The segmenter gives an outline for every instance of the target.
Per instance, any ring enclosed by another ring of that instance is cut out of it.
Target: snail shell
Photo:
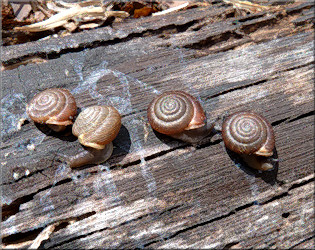
[[[85,150],[81,152],[76,155],[68,157],[67,162],[70,167],[73,168],[79,167],[90,164],[98,164],[103,162],[107,160],[111,155],[113,151],[113,146],[112,142],[118,134],[121,126],[121,117],[118,111],[114,107],[108,106],[91,106],[82,111],[78,116],[72,128],[72,133],[78,137],[79,141],[82,145],[86,146]]]
[[[71,93],[68,90],[60,88],[52,88],[43,91],[37,94],[33,97],[29,103],[26,108],[27,113],[31,119],[35,122],[50,125],[51,128],[56,131],[64,130],[65,126],[73,124],[73,119],[77,112],[77,108],[75,100]]]
[[[114,107],[108,106],[92,106],[87,108],[79,114],[72,128],[72,133],[78,137],[80,143],[88,147],[91,147],[97,149],[101,149],[105,148],[105,145],[108,144],[115,139],[120,129],[121,125],[121,117],[118,111]]]
[[[167,91],[155,98],[149,105],[147,112],[149,122],[152,128],[158,132],[164,134],[192,143],[197,141],[205,137],[205,132],[207,133],[210,129],[207,125],[205,112],[196,98],[182,91]]]
[[[243,156],[258,156],[260,157],[246,157],[245,161],[255,168],[262,170],[267,170],[273,167],[265,161],[264,165],[258,163],[266,160],[264,157],[269,157],[273,155],[273,150],[275,146],[275,139],[273,130],[271,124],[268,123],[264,117],[254,112],[240,111],[242,112],[237,112],[231,115],[226,119],[224,121],[222,127],[222,136],[226,147],[232,151],[237,153]]]

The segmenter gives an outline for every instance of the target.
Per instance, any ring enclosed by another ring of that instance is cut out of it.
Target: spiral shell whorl
[[[265,156],[270,156],[273,154],[272,151],[274,147],[274,136],[273,131],[271,126],[265,119],[265,118],[253,112],[237,112],[228,117],[223,123],[222,130],[222,136],[225,143],[226,147],[235,152],[239,154],[244,154],[249,155],[253,154]]]
[[[168,135],[180,133],[186,130],[199,127],[204,125],[205,115],[198,101],[193,97],[186,93],[182,91],[168,91],[159,96],[152,101],[149,106],[147,111],[149,121],[153,129],[161,133]],[[197,115],[196,112],[200,112]]]
[[[120,129],[121,125],[121,118],[119,112],[114,108],[110,106],[92,106],[87,108],[79,114],[72,128],[72,133],[77,136],[81,144],[90,147],[98,149],[103,149],[105,146],[107,144],[114,140],[118,133]]]
[[[35,95],[32,99],[27,106],[27,112],[31,119],[38,123],[42,123],[58,125],[69,125],[73,123],[72,120],[77,112],[77,108],[76,103],[74,98],[68,90],[64,89],[56,88],[51,88],[43,91]]]

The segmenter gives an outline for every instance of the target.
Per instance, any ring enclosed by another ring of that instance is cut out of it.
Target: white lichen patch
[[[13,173],[13,177],[16,181],[19,177],[19,174],[17,173]]]
[[[21,93],[17,93],[13,94],[10,94],[6,96],[1,99],[2,113],[3,121],[1,133],[3,135],[8,134],[12,132],[17,130],[18,128],[17,124],[18,124],[20,119],[26,117],[27,117],[25,110],[26,103],[26,99],[24,95]]]
[[[21,130],[21,127],[25,124],[23,123],[27,120],[24,116],[23,118],[20,118],[17,124],[17,130]]]
[[[35,144],[31,143],[33,144],[28,144],[27,147],[28,150],[33,151],[35,150]]]
[[[270,216],[266,215],[261,218],[257,220],[257,223],[261,223],[269,219],[269,217]]]

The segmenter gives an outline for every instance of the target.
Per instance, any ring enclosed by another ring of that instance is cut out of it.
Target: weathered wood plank
[[[265,40],[254,31],[248,41],[243,33],[237,37],[222,37],[223,48],[220,44],[220,34],[237,32],[230,20],[223,22],[221,18],[213,25],[206,23],[219,13],[208,8],[206,15],[188,9],[183,19],[179,18],[177,25],[184,25],[185,31],[168,37],[159,33],[150,37],[133,37],[118,43],[66,54],[38,65],[28,65],[3,72],[4,93],[2,102],[5,118],[1,149],[3,182],[2,209],[3,214],[2,235],[4,244],[9,245],[21,241],[25,246],[49,225],[60,224],[47,241],[41,246],[58,248],[117,247],[216,247],[295,247],[312,245],[312,208],[314,145],[314,105],[313,32],[304,27],[299,31],[295,30],[290,37],[286,31],[278,38]],[[271,172],[261,174],[235,164],[225,150],[219,134],[205,139],[198,148],[153,133],[146,120],[146,107],[157,93],[176,88],[186,90],[199,98],[210,119],[242,109],[251,109],[263,114],[274,126],[277,139],[276,147],[280,160],[278,168]],[[33,123],[26,123],[19,131],[16,127],[19,119],[25,117],[25,105],[32,95],[43,89],[56,86],[68,88],[74,93],[80,107],[105,103],[114,105],[123,115],[123,128],[114,143],[115,153],[105,165],[84,168],[74,171],[56,161],[56,153],[73,154],[81,149],[75,137],[53,134],[35,127]],[[162,24],[151,24],[151,19],[138,20],[145,30],[165,28],[169,25],[166,17]],[[242,21],[248,27],[267,18],[263,13]],[[232,43],[239,41],[241,46],[225,47],[230,38]],[[247,229],[239,220],[253,225],[253,231]],[[227,29],[218,30],[218,23],[226,24]],[[301,12],[304,7],[292,10],[292,14]],[[193,38],[199,30],[200,37]],[[35,152],[29,146],[35,144]],[[252,43],[254,37],[259,44]],[[281,244],[276,238],[282,238]],[[144,20],[149,20],[145,27]],[[174,13],[172,19],[179,15]]]
[[[169,50],[151,50],[152,67],[157,65],[157,69],[153,72],[147,62],[143,65],[141,60],[136,66],[128,68],[126,64],[108,61],[113,57],[105,52],[114,50],[109,49],[102,53],[98,49],[85,58],[81,53],[75,57],[53,60],[52,66],[56,66],[55,71],[31,79],[27,76],[39,68],[41,72],[49,72],[50,62],[39,66],[31,65],[11,71],[4,72],[4,84],[9,86],[12,81],[14,90],[10,88],[4,89],[5,96],[12,92],[21,93],[24,97],[23,102],[17,99],[17,106],[8,107],[8,114],[11,118],[10,123],[6,125],[5,129],[8,133],[4,138],[8,144],[3,152],[9,156],[19,151],[18,157],[8,158],[16,162],[6,162],[14,168],[28,158],[28,164],[43,159],[38,157],[45,149],[51,151],[63,150],[71,145],[76,145],[76,142],[62,141],[58,138],[48,137],[31,124],[26,125],[19,133],[15,132],[14,127],[25,112],[26,97],[37,92],[36,86],[41,84],[42,88],[60,86],[68,86],[78,92],[75,96],[80,107],[106,102],[115,106],[123,114],[128,115],[134,112],[138,114],[125,117],[122,121],[131,132],[135,122],[144,125],[145,112],[138,112],[145,109],[157,92],[167,90],[170,83],[175,82],[178,89],[183,89],[199,95],[210,117],[215,117],[238,106],[256,109],[264,114],[271,122],[296,116],[313,110],[312,99],[312,84],[313,78],[311,66],[305,68],[306,72],[298,70],[287,73],[286,71],[291,68],[297,68],[313,62],[313,43],[308,40],[312,37],[307,34],[301,34],[288,40],[284,38],[266,45],[262,44],[247,48],[241,51],[221,53],[221,56],[211,55],[193,60],[186,58],[184,63],[178,63],[182,55],[181,50],[171,54]],[[72,73],[65,76],[63,66],[72,61],[77,62],[83,61],[89,66],[92,59],[99,69],[92,65],[82,72],[85,82],[80,81],[74,71],[76,66],[69,64],[67,70]],[[155,58],[163,54],[168,57],[168,73],[164,72],[164,77],[160,77],[165,69],[162,65],[158,66]],[[13,181],[12,172],[9,168],[4,171],[5,181]],[[32,80],[36,88],[31,85],[29,91],[17,87]],[[161,150],[166,150],[170,148],[164,146],[153,151],[148,149],[145,157]],[[31,143],[38,145],[38,149],[34,152],[27,150],[26,146]],[[270,100],[264,97],[269,96],[272,88],[279,94]],[[259,87],[261,82],[274,78],[270,84],[263,88]],[[15,78],[15,71],[25,81],[13,82]],[[247,90],[236,89],[257,84],[256,91],[252,87]],[[302,95],[294,91],[295,87],[299,87],[304,94]],[[128,143],[122,145],[121,155],[128,147]],[[279,112],[272,111],[271,106],[279,107]],[[108,67],[102,68],[104,59],[108,62]],[[45,162],[50,162],[54,156],[50,154]],[[133,157],[129,155],[129,160],[137,160],[140,156]],[[97,92],[85,90],[97,87]],[[131,154],[135,149],[132,142],[130,150]],[[284,82],[286,87],[286,93],[282,93]],[[280,56],[273,48],[283,52]],[[98,81],[99,74],[106,75]],[[285,50],[289,42],[291,50]],[[15,133],[14,140],[6,140],[11,137]],[[129,161],[127,156],[127,160],[118,164],[125,164]],[[29,168],[31,173],[39,170]],[[57,68],[58,62],[62,62],[61,67]],[[232,106],[230,100],[237,100]],[[265,62],[265,58],[270,58],[270,62]],[[88,77],[94,74],[95,80]],[[274,83],[279,87],[271,87]],[[139,87],[143,94],[139,95]],[[139,54],[135,53],[128,56],[134,56]],[[239,95],[245,90],[245,95]],[[96,58],[99,54],[104,56]],[[139,139],[143,140],[141,133]],[[266,67],[260,67],[264,63]],[[76,83],[73,87],[71,83]],[[254,94],[259,91],[259,95]],[[256,98],[258,102],[253,102]]]

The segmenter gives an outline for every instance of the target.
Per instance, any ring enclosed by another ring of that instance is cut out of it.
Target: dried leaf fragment
[[[134,12],[134,18],[136,18],[148,16],[152,13],[156,12],[157,11],[153,8],[149,7],[144,6],[146,7],[144,7],[140,9],[135,9]]]

